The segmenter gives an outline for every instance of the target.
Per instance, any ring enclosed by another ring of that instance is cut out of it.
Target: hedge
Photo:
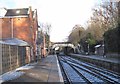
[[[120,34],[120,26],[114,29],[110,30],[109,29],[106,33],[105,31],[104,38],[105,43],[104,41],[105,45],[105,49],[107,53],[120,53],[120,46],[119,48],[120,44],[120,36],[119,38]]]

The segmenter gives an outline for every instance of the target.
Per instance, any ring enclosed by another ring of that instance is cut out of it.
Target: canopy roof
[[[22,40],[15,38],[5,38],[7,39],[2,39],[0,40],[0,44],[5,44],[12,45],[25,46],[30,46],[28,43]]]

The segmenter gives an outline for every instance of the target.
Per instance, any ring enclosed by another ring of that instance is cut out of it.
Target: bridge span
[[[70,42],[55,42],[53,43],[52,44],[51,48],[53,51],[62,52],[65,54],[72,53],[76,52],[75,51],[75,46]]]

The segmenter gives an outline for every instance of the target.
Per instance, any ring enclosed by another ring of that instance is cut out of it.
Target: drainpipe
[[[0,76],[3,72],[2,71],[2,55],[3,57],[2,53],[3,54],[2,50],[2,46],[5,44],[0,44]],[[2,19],[0,19],[0,35],[1,33],[0,38],[1,40],[2,36]]]
[[[43,52],[44,58],[46,54],[45,47],[45,34],[43,37]]]
[[[1,40],[2,38],[2,29],[3,19],[1,17],[0,22],[0,35],[1,33],[0,38]]]
[[[13,32],[14,34],[13,29],[13,18],[11,18],[11,27],[12,39],[13,37]]]
[[[10,49],[11,46],[9,44],[9,51],[10,63],[10,70],[12,70],[12,66],[11,61],[12,63],[11,59],[12,61],[11,54],[11,47]]]

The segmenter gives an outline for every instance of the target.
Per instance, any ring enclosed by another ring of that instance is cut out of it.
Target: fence
[[[1,57],[0,64],[0,75],[7,72],[15,69],[26,64],[30,62],[30,47],[26,46],[15,45],[7,44],[3,42],[0,41],[0,59]],[[27,53],[26,51],[27,48]],[[28,53],[29,51],[29,55]]]

